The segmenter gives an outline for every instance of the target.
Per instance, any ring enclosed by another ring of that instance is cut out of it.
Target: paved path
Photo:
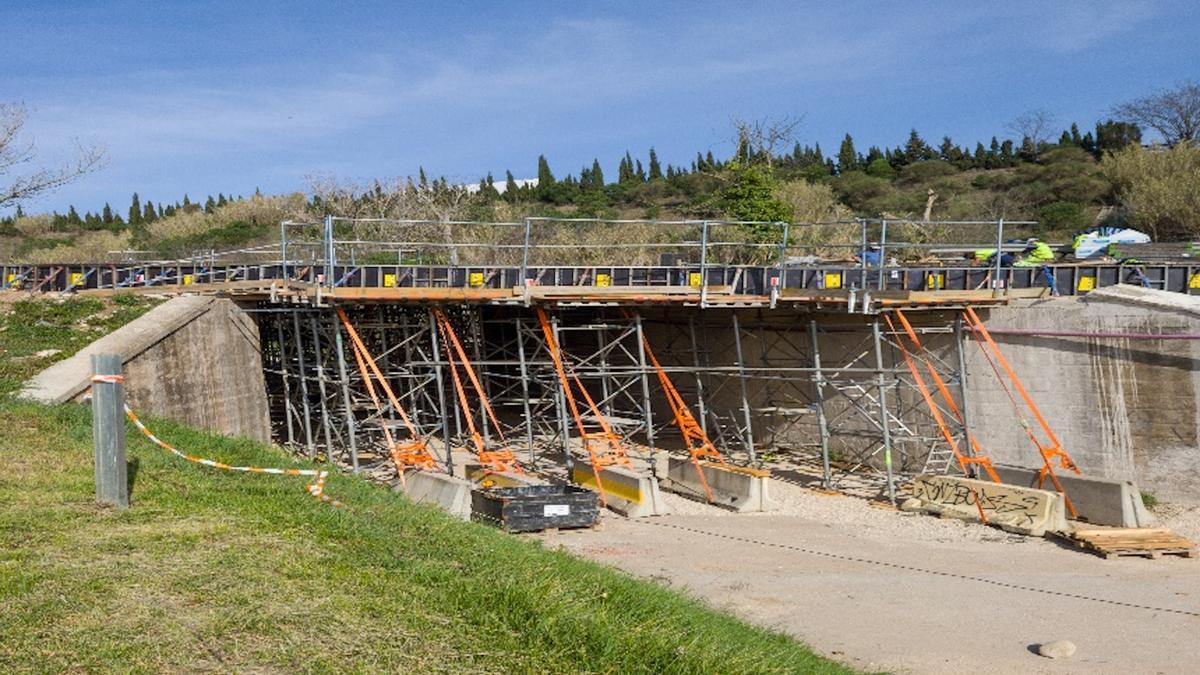
[[[1200,672],[1200,560],[1168,556],[1158,560],[1128,558],[1108,561],[1043,540],[1010,535],[974,524],[947,523],[928,516],[879,511],[856,499],[835,498],[843,510],[877,511],[864,524],[833,524],[801,515],[718,516],[690,514],[638,521],[609,518],[605,529],[548,535],[544,541],[634,573],[674,585],[751,621],[791,633],[827,655],[860,668],[905,673],[1151,673]],[[1031,646],[1056,639],[1071,639],[1079,649],[1068,661],[1053,661],[1033,654]],[[1007,587],[948,575],[964,575],[1009,584],[1192,613],[1187,615]],[[905,566],[898,567],[827,556],[840,556]],[[730,537],[771,543],[777,546],[754,545]],[[800,547],[826,556],[779,547]]]

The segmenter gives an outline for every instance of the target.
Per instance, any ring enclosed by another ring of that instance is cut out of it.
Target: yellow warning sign
[[[1190,276],[1188,287],[1190,289],[1200,289],[1200,273],[1197,273]]]
[[[72,287],[79,286],[83,285],[85,276],[83,273],[70,273],[70,284]]]
[[[941,273],[931,274],[933,273],[927,275],[926,286],[926,290],[941,290],[945,288],[945,275]]]
[[[842,277],[841,273],[824,273],[824,289],[839,289],[842,285]]]
[[[1077,287],[1077,291],[1084,292],[1093,290],[1096,286],[1096,278],[1093,276],[1082,276],[1078,278]]]
[[[396,285],[397,278],[395,274],[384,274],[383,279],[383,287],[389,287],[387,288],[395,287]]]
[[[598,273],[596,276],[596,287],[610,287],[612,284],[611,276],[608,274]]]
[[[483,287],[485,275],[481,272],[470,272],[468,279],[468,283],[470,287]]]
[[[690,272],[688,278],[688,282],[690,287],[698,288],[702,286],[702,274],[699,272]]]

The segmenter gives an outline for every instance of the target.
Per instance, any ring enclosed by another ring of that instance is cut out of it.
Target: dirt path
[[[757,623],[792,633],[825,654],[864,669],[908,673],[1076,673],[1185,672],[1200,668],[1200,560],[1167,556],[1158,560],[1127,558],[1108,561],[1043,540],[1007,534],[987,527],[874,508],[861,499],[821,495],[789,486],[779,491],[785,506],[780,514],[736,515],[672,498],[679,515],[636,521],[609,518],[604,529],[546,536],[546,543],[676,586]],[[1057,639],[1073,640],[1079,651],[1070,660],[1054,661],[1035,655],[1030,646]]]

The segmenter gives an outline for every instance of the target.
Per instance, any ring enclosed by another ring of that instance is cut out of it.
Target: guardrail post
[[[528,268],[530,256],[531,224],[531,219],[527,217],[524,220],[523,242],[521,272],[521,285],[524,293],[528,296]]]
[[[887,242],[887,227],[888,223],[887,219],[882,219],[879,242],[879,279],[877,288],[884,291],[887,287],[885,271],[887,266],[886,246]]]
[[[333,236],[333,219],[332,215],[325,216],[324,228],[326,267],[326,284],[332,288],[336,283],[334,279],[335,251]]]
[[[95,494],[98,503],[124,509],[129,507],[125,445],[125,428],[124,395],[122,380],[122,357],[117,354],[94,354],[92,358],[93,373],[98,378],[93,380],[92,393]]]
[[[280,242],[282,266],[281,276],[285,282],[288,278],[288,263],[287,252],[286,229],[286,223],[281,221],[280,226]]]
[[[706,307],[707,293],[707,275],[706,271],[707,259],[707,249],[709,229],[709,221],[705,219],[702,223],[701,242],[700,277],[700,285],[701,293],[700,304],[701,308]]]
[[[995,277],[993,280],[993,293],[998,290],[1001,279],[1002,257],[1003,235],[1003,225],[1004,221],[1001,217],[997,222],[996,248],[995,255],[996,262],[995,271]],[[1007,294],[1007,284],[1005,284],[1005,291]]]
[[[779,296],[784,280],[786,260],[786,252],[789,240],[789,233],[790,223],[786,222],[777,223],[782,226],[782,239],[780,245],[779,254],[777,263],[778,273],[776,280],[770,287],[769,291],[770,295],[770,305],[772,309],[775,307],[777,297]]]

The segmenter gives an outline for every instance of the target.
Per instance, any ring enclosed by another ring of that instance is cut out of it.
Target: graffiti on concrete
[[[921,501],[952,507],[967,507],[973,511],[980,507],[989,517],[1000,516],[1004,520],[1016,525],[1032,526],[1046,517],[1048,495],[1040,492],[1005,485],[984,483],[943,477],[918,479],[914,484],[913,496]]]

